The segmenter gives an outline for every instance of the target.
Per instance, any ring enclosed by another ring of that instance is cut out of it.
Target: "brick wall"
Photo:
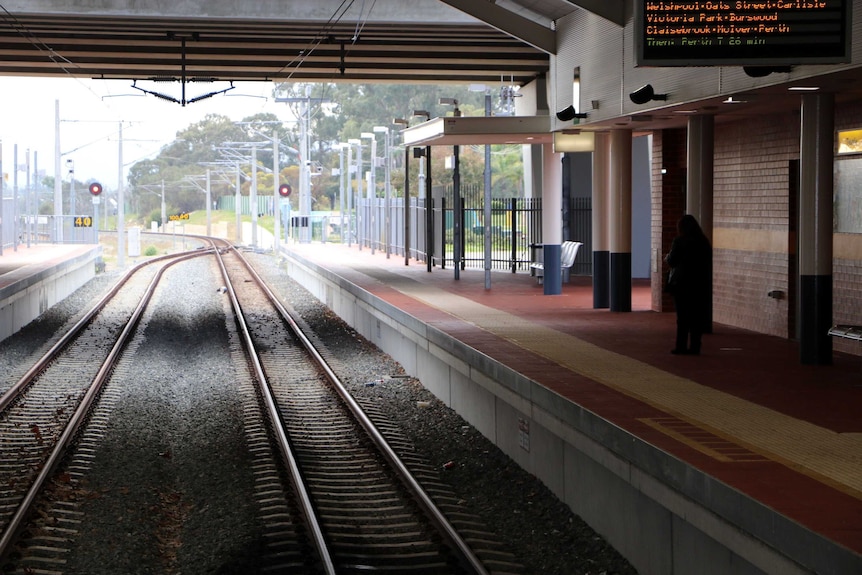
[[[661,312],[674,310],[671,296],[663,292],[664,282],[668,268],[664,260],[665,255],[670,251],[671,244],[677,233],[676,226],[678,220],[684,214],[686,198],[686,130],[681,129],[659,131],[654,134],[651,172],[653,193],[651,202],[652,236],[651,240],[653,264],[651,268],[652,302],[652,310]]]
[[[743,122],[717,123],[715,131],[714,212],[714,285],[713,318],[717,322],[783,337],[790,336],[788,310],[795,297],[795,281],[790,281],[794,248],[792,244],[795,226],[790,190],[795,181],[796,162],[799,156],[799,117],[797,113],[750,119]],[[783,300],[766,296],[773,289],[787,294]]]

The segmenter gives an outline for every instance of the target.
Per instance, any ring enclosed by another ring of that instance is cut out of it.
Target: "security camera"
[[[573,105],[569,105],[569,106],[557,112],[556,115],[557,119],[561,121],[570,121],[574,119],[576,111]]]
[[[562,110],[561,110],[556,113],[558,120],[566,122],[574,120],[575,118],[584,119],[589,116],[585,113],[577,113],[573,105],[570,105]]]
[[[644,104],[649,102],[652,100],[667,100],[667,94],[656,94],[651,84],[647,84],[631,93],[630,94],[630,98],[633,103],[638,104]]]

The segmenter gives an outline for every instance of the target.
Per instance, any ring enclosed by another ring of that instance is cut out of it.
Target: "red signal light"
[[[279,194],[283,197],[288,197],[292,194],[292,189],[290,185],[285,183],[286,184],[281,184],[279,187]]]
[[[89,185],[89,191],[93,196],[97,196],[101,194],[103,190],[103,189],[100,183],[94,182]]]

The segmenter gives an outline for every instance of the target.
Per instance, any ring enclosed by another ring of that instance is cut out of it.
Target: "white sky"
[[[131,81],[63,78],[32,78],[0,77],[0,140],[2,144],[2,171],[8,175],[7,191],[13,184],[14,146],[18,148],[18,185],[21,190],[26,183],[26,152],[30,150],[31,175],[37,160],[39,171],[51,177],[55,171],[55,102],[59,101],[61,177],[67,178],[66,159],[73,159],[76,181],[98,180],[108,190],[116,190],[119,174],[119,125],[123,123],[123,153],[124,175],[136,161],[156,155],[161,147],[173,141],[177,132],[213,113],[225,115],[236,121],[255,113],[270,112],[285,120],[291,117],[287,103],[275,103],[271,95],[274,84],[267,82],[236,83],[233,90],[186,106],[160,99],[131,88]],[[186,88],[186,99],[229,87],[227,82],[209,84],[189,84]],[[146,84],[147,88],[181,99],[180,83]]]

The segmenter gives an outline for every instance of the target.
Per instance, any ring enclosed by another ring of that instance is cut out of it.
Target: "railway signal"
[[[103,189],[103,188],[100,183],[96,182],[94,182],[89,185],[89,192],[94,196],[98,196],[102,193]]]
[[[290,185],[286,183],[285,184],[281,184],[278,189],[280,196],[284,197],[288,197],[292,194],[292,189]]]

